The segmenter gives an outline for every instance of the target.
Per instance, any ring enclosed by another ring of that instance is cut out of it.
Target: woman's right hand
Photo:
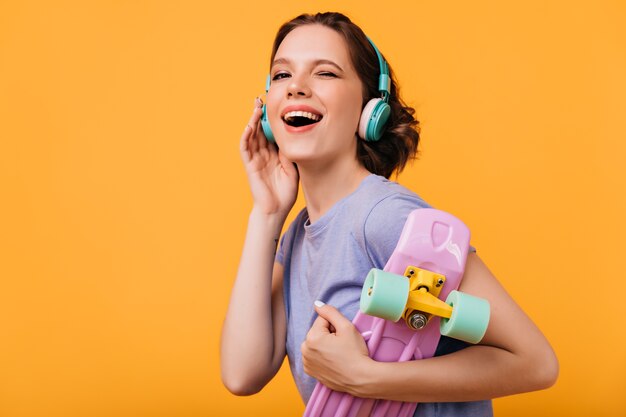
[[[242,134],[240,144],[241,156],[246,170],[254,201],[254,205],[265,214],[269,215],[276,214],[286,216],[295,202],[297,196],[299,176],[295,166],[280,152],[275,144],[268,142],[261,127],[262,105],[261,99],[257,98],[255,102],[255,107],[251,117]]]

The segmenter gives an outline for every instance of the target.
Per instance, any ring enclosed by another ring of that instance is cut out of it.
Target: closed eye
[[[337,78],[337,75],[331,72],[321,72],[317,74],[321,76],[323,77],[336,78]]]

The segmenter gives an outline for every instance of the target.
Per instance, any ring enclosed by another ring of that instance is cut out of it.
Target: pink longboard
[[[468,228],[459,220],[450,214],[439,210],[425,208],[413,210],[408,217],[395,250],[383,270],[402,276],[409,265],[445,275],[446,281],[439,295],[440,299],[445,300],[451,291],[458,289],[463,275],[469,247],[470,233]],[[413,330],[402,320],[394,322],[367,315],[359,311],[352,322],[363,336],[367,344],[371,358],[384,362],[417,360],[434,356],[440,337],[440,317],[433,317],[422,330]],[[304,417],[409,417],[413,415],[417,404],[383,400],[365,399],[334,391],[318,382],[305,409]]]

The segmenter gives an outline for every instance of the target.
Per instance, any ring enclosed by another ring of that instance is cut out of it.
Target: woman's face
[[[295,29],[286,36],[277,51],[270,71],[271,84],[267,97],[267,111],[272,130],[282,153],[291,161],[301,164],[309,162],[324,163],[343,157],[356,158],[356,132],[362,108],[362,84],[352,64],[346,43],[341,35],[330,28],[320,25],[305,25]]]

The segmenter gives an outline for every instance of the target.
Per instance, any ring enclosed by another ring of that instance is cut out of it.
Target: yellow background
[[[622,1],[499,1],[311,2],[253,2],[223,1],[0,2],[0,413],[1,417],[299,415],[304,409],[286,367],[260,394],[247,398],[234,397],[222,387],[219,376],[218,338],[242,244],[251,200],[238,154],[238,140],[252,109],[254,97],[263,92],[271,44],[279,24],[302,12],[337,10],[348,14],[377,44],[395,70],[407,101],[415,107],[423,128],[422,157],[397,179],[434,205],[463,219],[473,232],[472,241],[482,258],[549,338],[561,361],[560,381],[550,390],[495,400],[495,411],[500,416],[614,416],[626,413],[626,328],[623,317],[626,286],[624,282],[625,188],[626,7]]]

